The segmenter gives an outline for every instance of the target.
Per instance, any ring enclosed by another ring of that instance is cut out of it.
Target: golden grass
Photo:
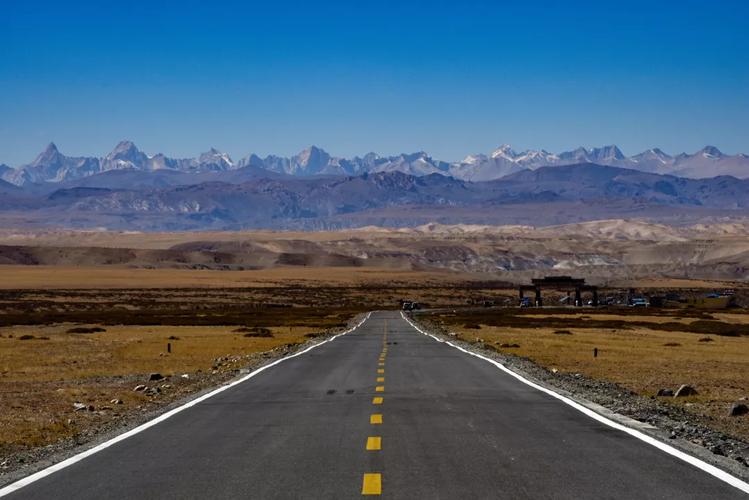
[[[0,266],[0,289],[70,289],[93,288],[109,289],[118,288],[220,288],[265,287],[285,285],[323,284],[353,286],[368,284],[415,283],[423,284],[432,283],[438,284],[447,281],[478,281],[486,276],[464,274],[448,271],[416,271],[358,267],[279,267],[270,269],[233,271],[209,270],[141,269],[111,266],[11,266]]]
[[[270,328],[273,337],[247,337],[234,331],[237,326],[107,326],[104,333],[66,333],[74,324],[0,327],[0,399],[3,409],[0,413],[0,458],[33,447],[54,443],[62,439],[78,436],[129,414],[148,408],[153,408],[218,382],[207,375],[213,373],[229,375],[249,362],[250,358],[280,346],[302,343],[315,334],[320,334],[320,329],[306,326],[279,326]],[[136,384],[147,384],[162,391],[158,396],[132,391]],[[148,374],[154,372],[173,377],[159,382],[148,382]],[[74,402],[93,405],[95,411],[74,411]],[[123,404],[111,404],[112,399],[122,400]],[[20,340],[25,335],[34,335],[32,339]],[[167,354],[167,343],[171,343],[172,352]]]
[[[607,280],[607,286],[614,288],[621,288],[623,289],[632,287],[642,289],[660,289],[664,288],[671,289],[689,289],[696,288],[713,290],[717,288],[742,288],[746,285],[742,281],[719,280],[677,278],[646,278],[624,279],[613,279]]]
[[[665,315],[661,316],[649,315],[623,314],[593,314],[587,313],[569,314],[524,314],[524,317],[537,318],[548,318],[571,319],[575,318],[580,319],[594,318],[595,320],[612,321],[634,321],[660,324],[676,322],[681,323],[688,324],[698,320],[698,318],[690,317],[685,318],[677,316]]]
[[[107,326],[106,332],[89,334],[65,333],[73,324],[59,324],[47,326],[15,326],[0,329],[0,371],[4,381],[50,381],[62,379],[69,380],[94,377],[127,375],[160,372],[166,375],[210,369],[215,358],[230,355],[242,355],[270,350],[280,345],[300,343],[308,339],[304,335],[320,332],[310,327],[282,327],[270,328],[274,337],[246,337],[241,333],[235,333],[236,326]],[[23,335],[34,335],[34,339],[18,340]],[[167,343],[171,343],[172,353],[167,353]],[[49,337],[45,341],[39,337]]]
[[[450,324],[449,328],[465,340],[474,341],[481,339],[500,351],[527,357],[547,368],[572,373],[580,373],[589,377],[611,381],[642,395],[653,396],[662,388],[676,389],[682,384],[690,384],[698,390],[699,395],[688,398],[667,399],[672,403],[689,405],[691,411],[711,416],[724,431],[749,439],[749,417],[734,418],[726,416],[730,404],[743,397],[749,397],[749,337],[732,337],[709,335],[712,341],[700,342],[706,336],[688,332],[668,331],[638,327],[623,329],[589,328],[575,327],[573,317],[567,334],[554,333],[561,328],[524,328],[481,325],[480,329],[466,328],[461,324]],[[614,315],[617,320],[643,321],[641,317]],[[586,314],[597,320],[613,315]],[[500,344],[518,344],[519,348],[502,348]],[[593,356],[593,348],[598,348],[598,358]],[[745,320],[749,320],[749,315],[739,315]],[[738,315],[730,314],[734,322]],[[449,324],[451,318],[443,317]]]

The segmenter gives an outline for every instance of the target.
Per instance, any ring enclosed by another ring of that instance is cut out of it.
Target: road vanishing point
[[[747,484],[731,476],[723,478],[600,420],[498,368],[495,364],[423,334],[396,312],[376,312],[352,331],[260,370],[229,387],[199,399],[128,434],[0,490],[11,499],[104,499],[310,498],[331,499],[369,496],[412,499],[615,499],[619,498],[698,499],[747,498]]]

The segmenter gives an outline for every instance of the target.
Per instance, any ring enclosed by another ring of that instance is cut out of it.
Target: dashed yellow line
[[[381,450],[382,444],[382,438],[378,436],[370,436],[367,440],[366,446],[366,450],[371,451],[377,451]]]
[[[365,473],[363,477],[362,491],[362,495],[381,495],[382,489],[382,481],[380,473]]]
[[[382,473],[364,473],[362,483],[362,495],[382,495]],[[376,382],[381,384],[385,382],[384,372],[385,361],[388,350],[387,337],[388,339],[388,323],[386,319],[384,325],[382,343],[383,341],[383,347],[378,359],[378,365]],[[366,444],[366,451],[380,451],[382,448],[382,437],[378,436],[368,436]],[[370,415],[370,424],[375,425],[379,425],[383,423],[383,415],[380,413]],[[384,401],[383,396],[374,396],[372,400],[372,405],[382,405]],[[384,385],[376,385],[375,392],[380,393],[384,393]]]

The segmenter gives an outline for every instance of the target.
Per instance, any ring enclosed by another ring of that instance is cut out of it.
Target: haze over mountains
[[[727,156],[709,147],[695,154],[671,157],[656,149],[627,159],[616,146],[552,154],[543,151],[517,153],[505,145],[490,155],[471,156],[459,163],[440,162],[421,152],[384,158],[374,154],[352,159],[336,158],[314,146],[290,158],[249,156],[237,162],[213,148],[197,158],[173,159],[160,154],[148,156],[126,140],[104,157],[67,157],[51,144],[33,162],[16,169],[0,167],[0,227],[12,228],[51,227],[145,230],[332,229],[373,225],[403,227],[436,222],[446,224],[523,224],[537,226],[616,218],[637,218],[654,222],[685,224],[749,217],[749,179],[726,176],[680,176],[663,173],[737,169],[749,162],[744,155]]]
[[[533,170],[547,166],[560,166],[587,163],[628,168],[652,173],[667,174],[691,178],[707,178],[723,175],[730,175],[741,179],[749,177],[749,156],[744,154],[726,155],[710,145],[693,154],[668,155],[656,147],[628,158],[614,145],[591,149],[581,148],[556,154],[544,150],[516,152],[506,144],[488,154],[469,155],[460,162],[451,163],[432,158],[425,151],[386,157],[372,152],[361,157],[345,158],[332,156],[322,149],[312,146],[291,157],[270,155],[263,158],[252,154],[235,162],[228,155],[212,149],[196,158],[178,159],[168,157],[160,153],[150,156],[141,151],[131,141],[122,141],[105,157],[67,157],[52,143],[31,162],[14,169],[0,163],[0,179],[21,186],[32,184],[53,183],[75,180],[114,170],[132,170],[148,172],[167,170],[192,174],[211,172],[222,172],[251,167],[294,176],[331,175],[356,175],[379,172],[399,172],[419,176],[437,173],[468,181],[481,181],[494,180],[525,169]]]

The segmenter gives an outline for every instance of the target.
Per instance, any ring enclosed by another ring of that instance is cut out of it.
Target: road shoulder
[[[416,317],[412,314],[405,317],[426,333],[469,352],[499,363],[507,369],[532,383],[569,399],[593,412],[618,424],[640,432],[658,441],[697,458],[744,481],[749,481],[749,444],[708,427],[697,417],[685,411],[665,406],[653,400],[640,396],[613,383],[589,378],[578,374],[555,373],[527,358],[501,353],[482,343],[475,343],[458,340],[441,326],[431,322],[422,315]],[[722,455],[710,450],[719,451]]]

